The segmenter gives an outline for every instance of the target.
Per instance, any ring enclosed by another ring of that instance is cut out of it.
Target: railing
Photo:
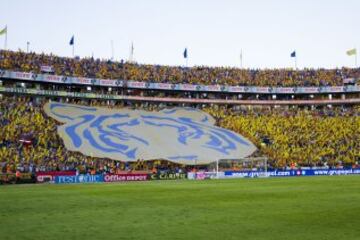
[[[218,85],[206,85],[182,84],[162,83],[139,81],[129,81],[118,79],[102,79],[78,77],[58,76],[59,75],[40,74],[2,70],[0,68],[0,78],[5,79],[9,79],[40,82],[49,83],[69,85],[86,85],[119,88],[142,89],[156,90],[179,91],[206,92],[233,93],[277,94],[308,94],[331,93],[349,93],[360,92],[360,86],[356,85],[340,86],[325,86],[303,87],[274,87],[240,86]]]
[[[355,104],[360,104],[360,98],[344,99],[320,100],[234,100],[216,99],[172,98],[167,97],[163,98],[159,97],[147,97],[135,96],[119,95],[107,94],[85,93],[58,91],[43,90],[20,88],[12,88],[0,87],[0,93],[8,93],[23,94],[37,96],[57,97],[68,98],[100,99],[107,100],[117,100],[140,101],[168,103],[173,103],[216,104],[220,104],[247,105],[332,105]]]

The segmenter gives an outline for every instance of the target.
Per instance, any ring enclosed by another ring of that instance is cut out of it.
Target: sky
[[[114,60],[128,60],[132,41],[134,46],[134,58],[138,63],[169,65],[186,65],[183,50],[188,47],[188,66],[220,66],[241,67],[240,55],[242,51],[242,66],[246,68],[283,68],[294,67],[295,59],[290,57],[291,52],[296,50],[298,68],[315,68],[354,67],[355,63],[354,58],[346,55],[346,51],[355,47],[360,51],[360,0],[206,0],[54,0],[0,0],[0,28],[8,26],[7,48],[13,50],[21,49],[25,52],[29,41],[30,50],[39,53],[52,53],[62,56],[72,56],[72,48],[69,44],[71,36],[75,35],[75,55],[82,57],[93,57],[103,59],[110,59],[113,51]],[[5,36],[0,36],[0,48],[4,48]]]

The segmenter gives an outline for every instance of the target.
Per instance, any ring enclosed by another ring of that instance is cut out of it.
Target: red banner
[[[106,174],[104,177],[104,182],[119,182],[136,181],[144,181],[148,180],[148,174],[142,173],[144,174],[137,174],[133,173],[135,174]]]
[[[146,87],[146,83],[145,82],[129,81],[127,84],[128,87],[131,88],[144,88]]]
[[[92,83],[90,78],[86,78],[81,77],[77,78],[76,78],[74,82],[74,83],[78,84],[82,84],[91,85]]]
[[[31,73],[17,72],[12,73],[14,74],[14,78],[16,79],[29,80],[33,80],[33,75],[35,74]]]
[[[48,82],[61,83],[62,83],[63,76],[62,78],[62,76],[52,75],[44,75],[44,81]]]
[[[186,84],[179,84],[180,88],[179,86],[179,90],[186,90],[195,91],[197,86],[198,85]]]
[[[229,92],[245,92],[245,87],[243,86],[229,86],[228,88]]]
[[[116,81],[111,79],[100,79],[100,85],[107,86],[116,86]]]

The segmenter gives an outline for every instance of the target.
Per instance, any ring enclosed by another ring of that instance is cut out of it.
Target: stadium
[[[27,51],[8,47],[9,25],[2,29],[0,24],[0,40],[4,39],[4,48],[0,48],[0,237],[4,239],[223,239],[359,239],[360,163],[360,69],[357,65],[357,49],[349,47],[342,55],[355,60],[355,66],[329,67],[297,67],[298,50],[290,50],[288,56],[295,67],[242,67],[243,54],[241,50],[241,66],[209,66],[197,64],[189,66],[188,60],[193,52],[186,46],[179,52],[184,64],[177,65],[140,63],[134,57],[134,44],[131,43],[129,59],[87,57],[75,54],[76,35],[71,35],[66,42],[72,51],[72,56],[44,51],[32,51],[27,41]],[[0,22],[13,19],[0,17]],[[5,7],[14,8],[8,1]]]

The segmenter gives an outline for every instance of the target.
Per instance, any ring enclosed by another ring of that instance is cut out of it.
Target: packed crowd
[[[257,145],[263,155],[269,157],[271,164],[275,167],[317,166],[322,167],[350,166],[360,164],[360,107],[326,109],[320,110],[262,109],[242,110],[235,112],[220,110],[208,109],[208,111],[218,119],[218,124],[223,127],[238,132],[247,137]]]
[[[58,123],[54,120],[48,117],[42,110],[44,100],[37,101],[34,99],[23,97],[2,97],[0,100],[0,172],[5,173],[14,173],[18,170],[22,172],[52,171],[67,170],[76,170],[80,173],[94,173],[99,172],[118,173],[124,171],[145,171],[150,172],[167,170],[170,171],[176,171],[180,166],[159,160],[149,162],[145,162],[140,159],[134,163],[119,162],[108,159],[97,159],[74,152],[67,151],[61,139],[58,135],[56,130]],[[94,105],[101,105],[95,102]]]
[[[322,166],[335,167],[339,165],[344,166],[354,166],[360,162],[360,107],[324,109],[320,110],[286,109],[242,108],[236,110],[212,108],[203,109],[213,115],[218,125],[235,131],[250,139],[259,149],[254,156],[268,156],[270,166],[278,168],[308,166]],[[94,173],[101,172],[118,173],[124,171],[148,171],[146,172],[189,170],[189,167],[183,166],[160,160],[150,161],[139,160],[134,163],[120,162],[108,159],[99,159],[66,150],[63,143],[56,130],[59,123],[48,117],[42,110],[46,99],[9,96],[3,96],[0,100],[0,167],[1,173],[12,173],[16,171],[27,172],[63,170],[76,170],[80,173]],[[104,103],[93,101],[89,105],[104,105]],[[115,105],[111,107],[123,107],[120,105]]]
[[[0,50],[0,69],[4,69],[37,73],[41,73],[41,66],[50,66],[54,69],[54,74],[60,75],[107,79],[115,79],[170,83],[183,83],[212,85],[216,84],[223,85],[266,86],[336,86],[343,85],[343,80],[349,78],[360,79],[360,68],[324,69],[305,69],[301,70],[287,69],[244,69],[224,67],[208,67],[204,66],[188,67],[139,64],[121,61],[116,62],[91,58],[66,58],[53,55],[7,51]]]

